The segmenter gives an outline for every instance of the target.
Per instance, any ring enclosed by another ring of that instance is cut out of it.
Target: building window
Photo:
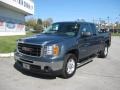
[[[3,26],[4,22],[2,21],[0,21],[0,26]]]
[[[10,29],[14,29],[15,28],[15,24],[10,22],[7,22],[6,25],[7,28]]]

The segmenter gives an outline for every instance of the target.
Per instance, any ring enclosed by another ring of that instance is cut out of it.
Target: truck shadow
[[[25,70],[24,70],[21,68],[20,67],[16,62],[14,65],[14,67],[15,69],[23,74],[27,76],[36,77],[34,78],[44,79],[51,80],[56,79],[56,77],[62,78],[63,80],[63,77],[61,76],[54,76],[43,74],[35,73]],[[77,66],[77,70],[78,69],[83,66],[92,62],[94,60],[90,60],[90,61],[83,64]]]
[[[37,78],[51,80],[56,79],[56,76],[53,76],[41,74],[35,73],[25,70],[24,70],[21,68],[19,66],[16,62],[14,65],[14,67],[15,69],[23,74],[27,76],[29,76]]]

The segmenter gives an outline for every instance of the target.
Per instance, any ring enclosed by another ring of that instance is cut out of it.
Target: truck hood
[[[69,36],[63,35],[49,34],[38,34],[40,35],[36,35],[22,39],[23,42],[25,43],[38,44],[44,44],[42,45],[48,44],[52,44],[60,42],[64,40],[65,39],[71,38]]]

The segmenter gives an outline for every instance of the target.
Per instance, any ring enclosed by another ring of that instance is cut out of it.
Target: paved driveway
[[[68,79],[63,79],[59,77],[53,78],[55,77],[52,77],[40,76],[28,73],[23,73],[19,71],[14,68],[14,58],[0,58],[0,90],[120,90],[120,37],[112,37],[112,45],[110,49],[109,50],[109,54],[107,58],[105,59],[96,58],[91,62],[86,65],[82,66],[83,67],[78,68],[76,73],[72,78]]]

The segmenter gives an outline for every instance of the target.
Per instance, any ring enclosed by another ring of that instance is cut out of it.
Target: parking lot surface
[[[93,61],[77,69],[76,73],[75,74],[72,78],[67,79],[63,79],[59,77],[52,77],[37,75],[29,73],[25,73],[21,72],[15,68],[14,69],[14,64],[15,62],[13,57],[7,58],[0,58],[0,90],[120,90],[120,37],[112,37],[112,44],[109,50],[109,54],[107,58],[103,59],[99,58],[94,58]]]

